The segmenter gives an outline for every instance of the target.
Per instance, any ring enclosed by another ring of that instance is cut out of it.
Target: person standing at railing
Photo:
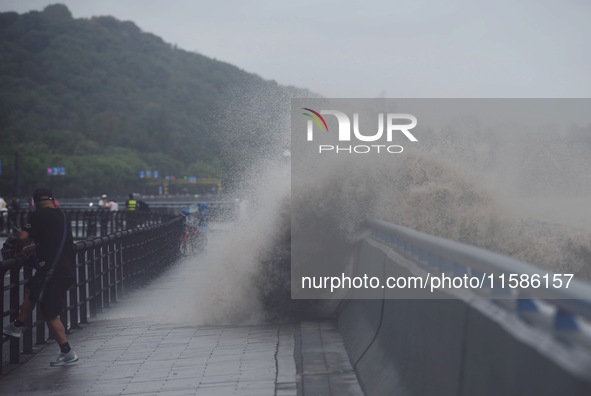
[[[109,202],[109,210],[112,212],[117,212],[119,210],[119,206],[117,201],[113,200],[112,200],[110,201]]]
[[[103,236],[108,234],[108,228],[110,213],[110,204],[106,194],[103,194],[98,204],[98,214],[100,221],[100,235]]]
[[[58,317],[63,309],[63,297],[67,289],[75,283],[75,258],[71,226],[64,212],[55,207],[53,194],[47,189],[36,189],[33,198],[37,209],[30,213],[28,221],[18,236],[21,246],[32,238],[35,244],[29,244],[22,249],[23,254],[28,255],[34,250],[41,261],[32,279],[27,282],[21,310],[16,320],[4,327],[3,331],[7,336],[20,337],[26,322],[30,319],[33,310],[36,304],[60,348],[60,353],[57,359],[51,362],[50,366],[63,366],[77,361],[78,357],[69,344],[64,326]]]
[[[149,222],[149,217],[148,213],[150,212],[150,208],[149,206],[145,201],[138,199],[137,202],[137,215],[138,217],[136,225],[145,225],[148,220]]]
[[[0,234],[4,233],[5,216],[7,216],[7,214],[8,210],[6,201],[0,196]]]
[[[97,237],[97,211],[93,207],[92,201],[89,205],[89,210],[85,211],[84,215],[86,226],[86,237],[90,238],[91,237]]]
[[[27,208],[28,212],[31,212],[35,210],[35,206],[34,202],[33,197],[29,197],[27,200]]]
[[[133,211],[137,210],[138,204],[137,200],[134,199],[134,196],[131,192],[129,195],[129,198],[126,202],[126,207],[128,211]]]
[[[20,216],[20,205],[19,200],[15,197],[13,197],[10,202],[9,211],[8,210],[9,221],[10,227],[16,227],[20,229],[21,225]]]
[[[122,230],[122,222],[120,214],[116,213],[112,213],[114,212],[118,212],[119,210],[119,206],[118,202],[114,200],[110,200],[109,203],[109,207],[111,220],[113,223],[112,231],[118,231]]]
[[[128,212],[127,215],[126,228],[129,229],[136,227],[137,223],[137,218],[138,202],[135,198],[134,200],[134,195],[130,192],[129,197],[129,198],[126,202],[126,208]]]

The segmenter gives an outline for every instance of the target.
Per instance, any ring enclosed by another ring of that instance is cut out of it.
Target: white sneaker
[[[71,351],[65,354],[64,353],[60,353],[55,361],[50,362],[50,366],[62,366],[70,364],[75,362],[79,360],[79,359],[74,350],[71,350]]]
[[[3,332],[5,335],[13,337],[20,338],[23,331],[22,327],[18,327],[13,324],[14,323],[10,323],[3,328]]]

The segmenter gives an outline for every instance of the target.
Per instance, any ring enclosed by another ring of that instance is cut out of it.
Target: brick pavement
[[[44,348],[27,362],[0,380],[0,394],[25,395],[171,395],[275,395],[284,396],[296,394],[295,367],[293,356],[293,325],[177,327],[173,325],[157,324],[139,320],[118,320],[99,320],[71,335],[70,340],[80,358],[79,362],[65,367],[50,367],[49,363],[58,353],[55,343]]]

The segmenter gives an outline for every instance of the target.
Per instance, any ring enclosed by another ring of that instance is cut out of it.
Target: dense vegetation
[[[123,22],[109,16],[75,20],[65,6],[57,4],[46,7],[42,12],[16,13],[0,13],[0,158],[3,164],[0,179],[0,194],[8,195],[16,190],[15,158],[18,152],[19,173],[18,186],[24,196],[36,186],[54,184],[63,196],[95,195],[104,192],[123,194],[140,188],[139,170],[159,170],[160,175],[221,177],[228,183],[252,156],[251,150],[267,152],[279,142],[280,115],[289,107],[289,97],[308,94],[294,88],[283,87],[225,63],[213,60],[199,54],[181,50],[153,35],[143,32],[131,22]],[[47,167],[66,166],[67,175],[48,178]]]

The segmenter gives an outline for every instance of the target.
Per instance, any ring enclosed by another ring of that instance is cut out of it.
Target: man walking
[[[60,353],[57,359],[51,362],[50,366],[63,366],[77,361],[78,357],[69,345],[64,326],[60,320],[59,315],[63,309],[62,303],[64,294],[69,287],[75,283],[75,260],[71,230],[69,222],[63,212],[55,207],[53,194],[47,189],[36,189],[33,198],[37,209],[30,213],[28,221],[18,237],[22,247],[30,237],[35,241],[35,245],[25,246],[22,251],[27,256],[34,248],[41,263],[36,270],[35,274],[25,287],[25,294],[20,313],[15,321],[5,326],[3,330],[4,334],[14,337],[20,337],[25,324],[29,319],[36,303],[60,348]]]

